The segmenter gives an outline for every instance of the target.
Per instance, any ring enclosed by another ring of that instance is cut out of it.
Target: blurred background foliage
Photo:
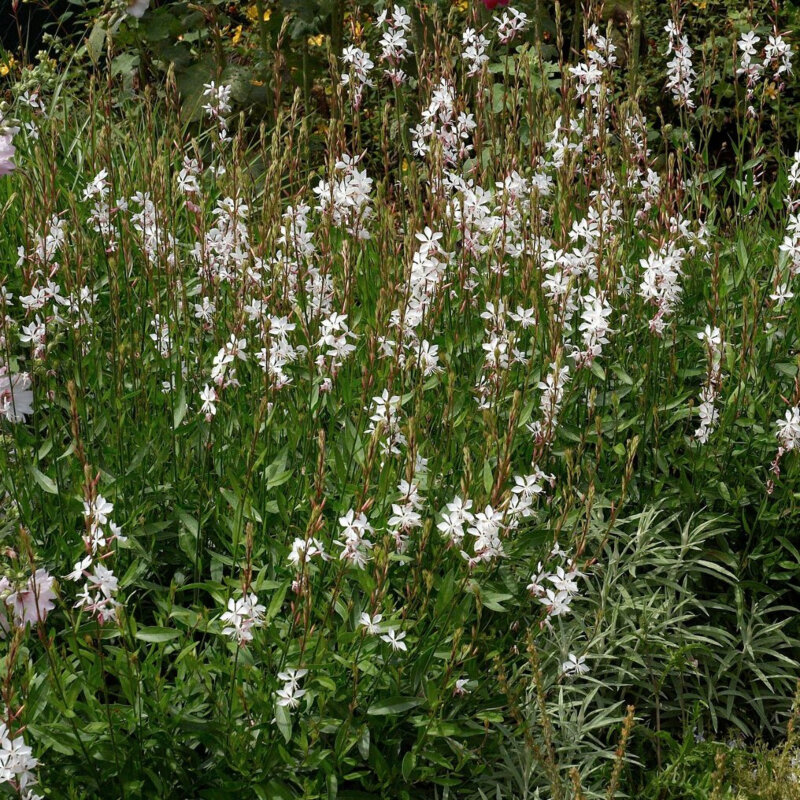
[[[233,83],[236,106],[250,122],[271,127],[299,90],[302,95],[304,117],[327,118],[333,113],[329,74],[344,45],[351,42],[370,50],[370,22],[390,3],[385,0],[210,0],[204,2],[153,0],[140,21],[123,14],[124,0],[2,0],[0,15],[3,49],[0,78],[12,76],[23,64],[50,59],[74,69],[76,78],[84,79],[87,66],[119,78],[130,92],[148,85],[165,88],[171,75],[183,100],[187,120],[199,118],[201,87],[211,79]],[[679,6],[685,29],[706,83],[700,89],[709,94],[712,103],[697,109],[713,132],[711,140],[715,156],[721,163],[734,158],[737,146],[733,134],[739,86],[726,78],[735,72],[736,36],[752,28],[766,37],[773,22],[782,31],[800,30],[800,4],[765,0],[732,3],[727,0],[691,0]],[[649,117],[678,126],[677,113],[664,91],[665,44],[664,25],[673,15],[672,4],[661,0],[609,0],[599,5],[607,33],[615,44],[629,83],[619,91],[633,91]],[[517,51],[538,43],[544,58],[554,65],[575,63],[584,47],[583,12],[587,0],[513,0],[534,21]],[[405,3],[412,18],[416,52],[436,27],[460,30],[466,20],[475,27],[490,21],[492,15],[479,0],[417,0]],[[776,91],[773,127],[789,149],[797,139],[800,105],[796,83],[781,95]],[[777,124],[779,101],[783,106],[780,113],[782,129]],[[494,79],[500,84],[504,78],[499,70]]]

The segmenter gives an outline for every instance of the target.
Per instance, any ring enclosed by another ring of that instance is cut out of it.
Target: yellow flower
[[[234,45],[238,44],[241,39],[242,35],[242,25],[238,25],[236,28],[232,37],[232,42]]]
[[[258,8],[257,4],[252,4],[246,8],[246,16],[253,22],[258,21]],[[271,10],[268,8],[264,10],[263,17],[263,21],[269,21],[271,14]]]
[[[0,63],[0,76],[4,77],[8,75],[11,70],[15,67],[16,63],[13,55],[9,55],[8,62],[6,63]]]
[[[468,7],[468,0],[457,0],[456,5],[457,10],[462,13],[466,11]]]
[[[319,34],[315,36],[309,36],[307,41],[309,46],[314,47],[321,47],[323,43],[325,38],[324,34]]]

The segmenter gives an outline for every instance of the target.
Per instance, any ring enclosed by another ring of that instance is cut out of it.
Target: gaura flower
[[[15,152],[15,148],[12,143],[12,135],[0,135],[0,177],[8,174],[14,170],[15,166],[13,159]]]
[[[30,388],[31,384],[30,376],[26,373],[20,373],[11,375],[0,369],[0,419],[4,418],[13,423],[24,422],[25,416],[33,414],[33,393]]]
[[[29,622],[44,621],[47,615],[54,607],[55,592],[53,591],[54,579],[45,569],[37,569],[28,581],[27,585],[10,594],[6,599],[6,604],[12,609],[16,623],[25,627]]]
[[[126,13],[131,16],[138,19],[141,18],[150,5],[150,0],[135,0],[126,8]]]

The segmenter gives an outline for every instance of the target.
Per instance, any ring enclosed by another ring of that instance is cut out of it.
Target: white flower
[[[216,413],[216,403],[218,399],[216,390],[206,384],[199,394],[202,401],[201,413],[206,415],[206,419],[209,421]]]
[[[99,563],[95,565],[93,574],[89,576],[88,581],[107,598],[111,598],[118,590],[118,580],[111,570]]]
[[[141,18],[150,5],[150,0],[134,0],[126,9],[126,13],[131,16],[138,19]]]
[[[13,161],[16,149],[12,142],[12,135],[4,134],[0,136],[0,177],[10,174],[15,169],[15,165]]]
[[[585,674],[589,672],[589,668],[585,663],[585,656],[576,657],[574,654],[570,653],[567,660],[562,663],[562,671],[565,676],[580,675]]]
[[[792,292],[788,283],[783,283],[776,288],[774,293],[770,294],[770,297],[779,307],[790,300],[796,295]]]
[[[395,651],[406,651],[407,647],[404,641],[401,641],[406,637],[406,632],[397,633],[394,629],[389,629],[386,634],[382,635],[380,638],[385,642],[391,645],[392,649]]]
[[[278,695],[277,705],[291,709],[295,709],[299,707],[301,697],[306,694],[306,690],[300,689],[293,683],[288,683],[281,689],[277,690],[276,694]]]
[[[299,687],[299,683],[308,673],[308,669],[302,669],[288,668],[282,672],[278,673],[278,679],[297,688]]]
[[[288,559],[291,564],[298,566],[309,562],[312,557],[319,556],[326,560],[330,558],[324,551],[324,544],[315,538],[305,540],[298,537],[294,539]]]
[[[25,418],[33,413],[33,393],[30,389],[31,379],[27,373],[22,373],[11,375],[7,374],[0,374],[0,418],[5,417],[9,422],[16,423],[23,422]]]
[[[778,429],[776,435],[785,450],[793,450],[800,447],[800,407],[795,406],[785,412],[785,419],[776,421]]]
[[[65,576],[68,580],[75,581],[81,580],[85,575],[92,563],[92,555],[88,555],[84,558],[75,564],[72,572]]]
[[[95,499],[90,502],[84,501],[84,516],[89,520],[93,521],[98,524],[105,525],[108,521],[108,516],[113,512],[114,506],[101,495],[97,495]]]
[[[570,606],[573,596],[563,591],[555,591],[546,588],[544,596],[539,598],[541,603],[546,606],[548,615],[553,617],[566,615],[571,611]]]
[[[371,616],[366,612],[361,612],[359,620],[359,625],[365,627],[367,633],[374,635],[380,633],[380,623],[382,619],[382,614],[375,614]]]
[[[25,800],[31,800],[34,796],[29,787],[37,781],[32,772],[38,764],[38,760],[33,756],[31,748],[25,744],[23,737],[19,735],[12,737],[5,723],[0,723],[0,783],[16,783],[19,789],[19,796]]]

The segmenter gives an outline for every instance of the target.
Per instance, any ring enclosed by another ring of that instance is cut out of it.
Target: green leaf
[[[185,417],[187,409],[187,403],[185,387],[181,387],[178,397],[178,400],[173,413],[173,428],[177,429]]]
[[[135,638],[142,641],[154,643],[161,643],[173,640],[181,636],[181,632],[175,629],[155,626],[140,628],[136,633]]]
[[[482,605],[496,612],[506,612],[507,610],[500,602],[508,600],[513,597],[511,594],[488,591],[484,591],[481,596]]]
[[[493,477],[491,465],[488,459],[484,461],[482,475],[484,488],[487,494],[491,494],[493,483]]]
[[[406,781],[409,781],[416,765],[416,757],[413,751],[409,751],[403,756],[401,769],[403,777]]]
[[[101,20],[95,23],[89,36],[86,41],[86,48],[90,58],[94,62],[98,61],[104,50],[106,33]]]
[[[274,593],[266,612],[266,620],[268,621],[274,619],[277,615],[283,603],[291,581],[285,581]]]
[[[364,725],[359,738],[357,746],[360,754],[365,761],[369,758],[370,742],[370,731],[368,726]]]
[[[279,730],[283,736],[284,740],[288,743],[291,739],[292,731],[292,723],[291,716],[285,707],[277,705],[275,707],[275,716],[277,725]]]
[[[421,705],[425,702],[423,698],[411,697],[393,696],[379,702],[375,703],[368,708],[367,714],[373,716],[386,716],[399,714],[410,709]]]
[[[31,466],[30,469],[32,476],[36,484],[39,485],[42,490],[49,494],[58,494],[58,488],[55,482],[50,478],[35,467]]]

